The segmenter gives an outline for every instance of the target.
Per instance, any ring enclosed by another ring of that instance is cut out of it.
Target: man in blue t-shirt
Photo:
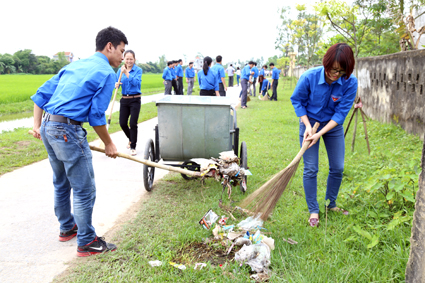
[[[183,62],[182,59],[178,59],[180,60],[177,60],[176,72],[177,84],[177,90],[179,92],[175,94],[182,95],[183,95],[183,71],[182,66]]]
[[[216,57],[216,64],[212,67],[210,68],[217,74],[217,78],[219,83],[219,90],[220,96],[226,96],[227,87],[225,81],[225,71],[223,66],[222,65],[222,55],[221,57],[220,55]]]
[[[272,100],[277,101],[277,89],[279,77],[281,71],[275,67],[274,63],[270,63],[269,65],[271,69],[272,73],[272,85],[273,93],[271,98],[269,99]]]
[[[188,85],[187,94],[187,95],[191,95],[193,91],[194,82],[195,78],[195,70],[193,67],[193,62],[191,62],[190,61],[188,69],[187,67],[185,71],[186,81]]]
[[[174,79],[172,72],[173,61],[168,61],[167,63],[167,67],[165,67],[163,73],[162,77],[164,81],[163,82],[165,87],[165,91],[164,94],[167,95],[171,95],[172,86],[172,82]]]
[[[257,67],[257,63],[255,62],[254,61],[254,65],[251,71],[255,73],[253,74],[252,79],[252,83],[251,81],[253,88],[253,95],[255,98],[256,94],[256,82],[259,75],[259,71]]]
[[[92,216],[96,195],[96,188],[92,163],[92,154],[87,139],[87,131],[82,127],[84,122],[88,122],[93,128],[105,145],[105,153],[108,157],[115,158],[119,155],[116,148],[109,134],[106,125],[105,111],[108,107],[116,81],[116,76],[112,67],[118,68],[122,61],[127,39],[122,31],[109,26],[98,33],[96,39],[96,52],[91,57],[73,62],[61,69],[59,73],[43,84],[31,98],[34,102],[34,117],[33,136],[43,141],[53,171],[54,201],[55,214],[60,225],[59,241],[63,242],[68,241],[77,235],[77,255],[84,257],[118,249],[115,245],[104,241],[103,237],[98,237],[92,224]],[[71,211],[71,188],[73,192],[73,215]]]

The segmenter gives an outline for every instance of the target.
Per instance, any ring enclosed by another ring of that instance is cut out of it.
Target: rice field
[[[0,75],[0,105],[26,101],[30,99],[30,98],[44,82],[51,78],[54,75]]]

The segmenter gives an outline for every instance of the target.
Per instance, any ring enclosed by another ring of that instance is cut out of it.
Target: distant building
[[[72,52],[63,52],[65,56],[65,59],[69,62],[73,62],[73,58],[74,56]],[[53,56],[53,60],[58,60],[59,58],[58,54],[61,52],[59,52],[54,55]]]
[[[197,71],[201,70],[203,67],[203,58],[200,58],[198,55],[195,59],[194,61],[193,59],[194,65],[194,69]]]

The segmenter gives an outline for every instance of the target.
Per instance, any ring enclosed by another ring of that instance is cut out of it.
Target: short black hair
[[[178,63],[182,62],[182,59],[180,59],[176,62]]]
[[[173,61],[168,61],[167,64],[167,66],[169,66],[173,64]]]
[[[258,63],[254,62],[254,65],[257,66],[257,64]]]
[[[216,58],[216,62],[218,63],[222,62],[222,56],[218,55]]]
[[[255,62],[251,61],[249,61],[248,64],[252,64],[255,65]]]
[[[122,42],[127,45],[128,43],[127,39],[123,32],[117,29],[110,26],[100,31],[99,32],[96,37],[96,51],[102,51],[106,46],[109,42],[111,42],[115,49]]]
[[[274,66],[274,63],[270,63],[269,66]]]
[[[262,67],[267,69],[268,68],[267,65],[265,65]]]
[[[175,63],[179,63],[178,62],[177,60],[173,60],[174,65]]]
[[[232,66],[232,64],[229,65]]]
[[[189,65],[193,64],[193,62],[189,62]]]

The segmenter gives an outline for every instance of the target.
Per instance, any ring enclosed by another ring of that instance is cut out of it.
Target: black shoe
[[[78,228],[76,223],[72,229],[65,232],[60,232],[59,239],[59,241],[64,242],[68,241],[75,237],[77,234]]]
[[[90,243],[86,245],[82,246],[78,246],[77,251],[77,256],[82,257],[84,257],[102,253],[110,251],[114,251],[118,248],[114,244],[105,242],[105,241],[103,237],[98,237],[96,236],[94,240]]]

